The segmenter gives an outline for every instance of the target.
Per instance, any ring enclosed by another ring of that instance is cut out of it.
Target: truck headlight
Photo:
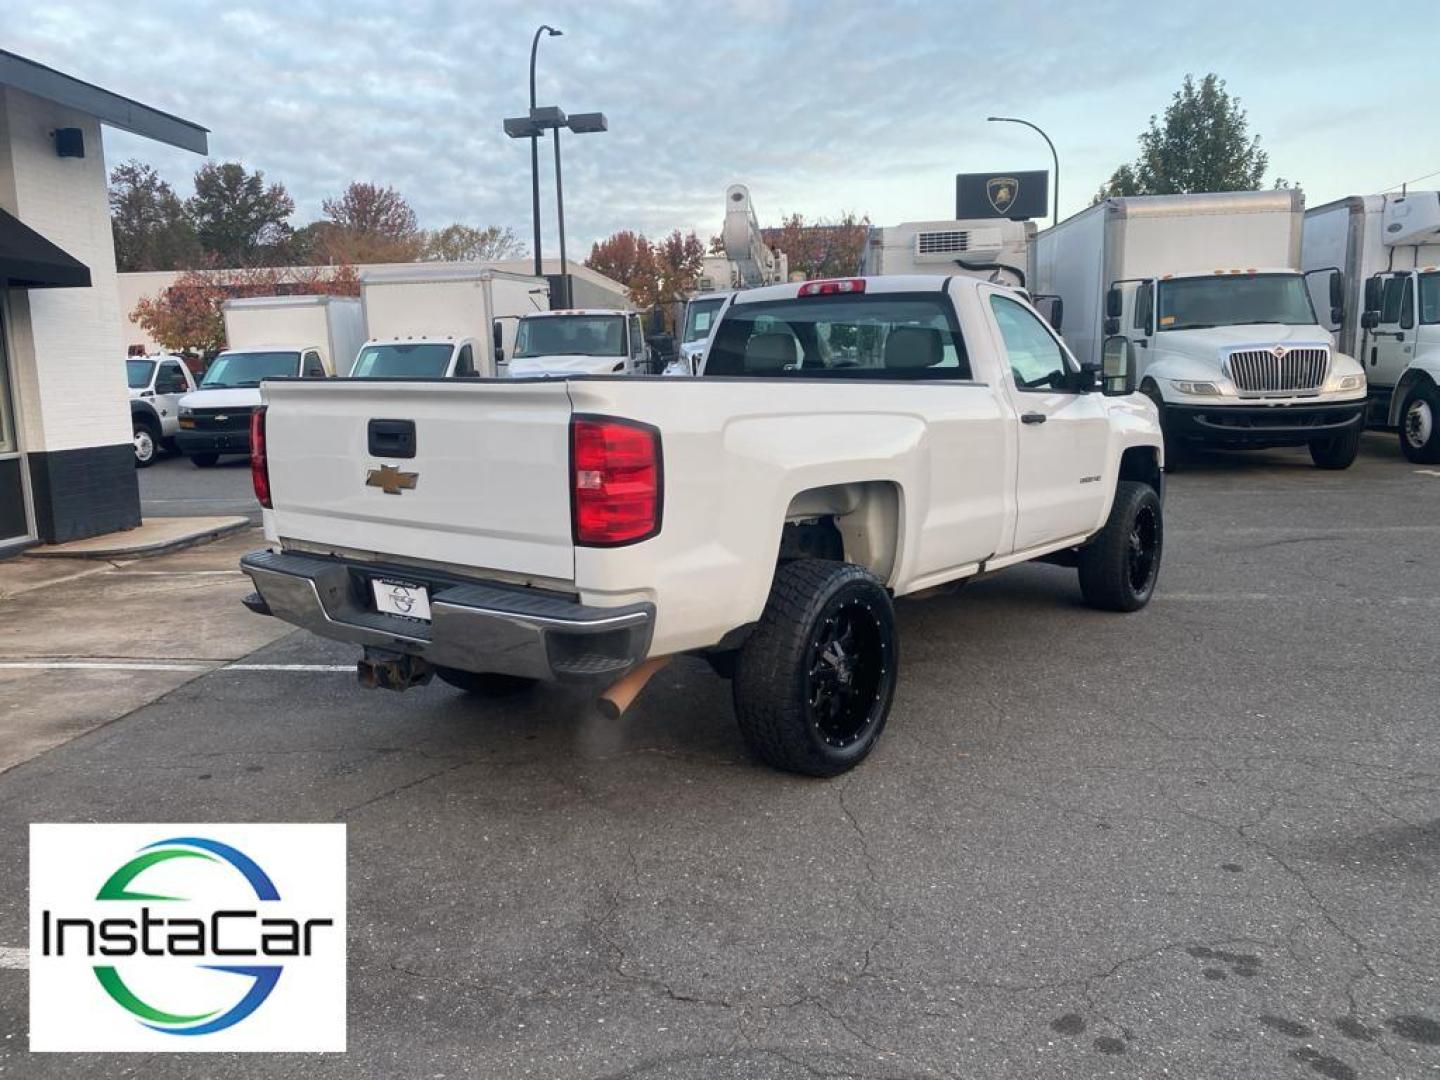
[[[189,408],[181,408],[178,412],[178,426],[182,428],[193,428],[195,425],[193,410]]]
[[[1179,393],[1196,396],[1218,396],[1220,392],[1216,384],[1211,382],[1203,382],[1172,380],[1172,384]]]
[[[1366,376],[1362,373],[1341,376],[1334,384],[1334,389],[1337,391],[1364,389],[1366,385]]]

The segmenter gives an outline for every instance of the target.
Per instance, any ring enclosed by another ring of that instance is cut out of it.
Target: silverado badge
[[[372,469],[367,472],[365,482],[367,486],[380,488],[387,494],[400,494],[402,490],[412,490],[417,486],[418,472],[403,472],[391,465],[384,465],[377,469]]]

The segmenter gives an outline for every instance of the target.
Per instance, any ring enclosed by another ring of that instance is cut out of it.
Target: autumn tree
[[[492,225],[482,229],[456,223],[442,229],[429,232],[424,235],[422,258],[429,261],[493,261],[523,257],[527,249],[511,228]]]
[[[802,214],[794,213],[783,219],[781,227],[762,229],[762,235],[766,244],[783,252],[787,257],[789,270],[810,279],[850,276],[858,272],[869,229],[869,217],[847,212],[836,219],[819,219],[808,223]]]
[[[652,247],[655,281],[655,302],[668,313],[674,305],[682,301],[695,287],[705,255],[705,247],[694,232],[684,233],[676,230]]]
[[[197,265],[201,256],[199,239],[182,201],[152,167],[134,159],[117,166],[110,174],[109,203],[117,266],[121,272],[183,269]]]
[[[1269,158],[1260,146],[1260,137],[1249,135],[1247,115],[1238,99],[1227,92],[1225,81],[1212,72],[1204,76],[1197,85],[1188,73],[1162,117],[1151,115],[1148,129],[1139,136],[1140,153],[1133,165],[1121,165],[1096,195],[1096,201],[1109,196],[1241,191],[1259,189]]]
[[[356,263],[413,261],[421,255],[424,243],[415,212],[401,194],[392,187],[357,181],[350,184],[339,197],[325,199],[322,204],[326,227],[320,234],[321,246],[327,261]]]
[[[225,300],[246,297],[284,295],[359,295],[359,278],[354,266],[346,264],[332,269],[320,267],[288,272],[272,267],[189,269],[157,296],[141,298],[130,317],[168,351],[194,351],[208,356],[225,347],[222,305]]]
[[[194,176],[194,194],[184,203],[203,249],[223,266],[247,267],[272,263],[286,254],[285,245],[291,235],[290,217],[294,210],[294,202],[281,183],[266,184],[261,170],[251,172],[238,162],[203,165]]]

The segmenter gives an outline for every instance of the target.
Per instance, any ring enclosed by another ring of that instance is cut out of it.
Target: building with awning
[[[36,542],[61,542],[137,526],[141,521],[129,403],[124,374],[125,353],[101,130],[106,125],[201,154],[208,153],[206,128],[0,49],[0,556]]]

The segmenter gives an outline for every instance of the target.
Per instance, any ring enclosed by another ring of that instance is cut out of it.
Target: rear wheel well
[[[778,557],[780,562],[801,558],[823,558],[847,562],[867,568],[883,582],[889,582],[898,559],[900,498],[899,486],[889,481],[867,481],[811,488],[796,494],[787,508]]]

